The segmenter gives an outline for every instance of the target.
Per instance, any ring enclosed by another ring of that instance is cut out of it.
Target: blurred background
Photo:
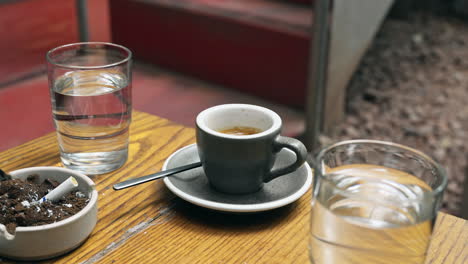
[[[307,115],[308,97],[314,90],[311,80],[314,23],[314,1],[308,0],[85,0],[0,0],[0,152],[54,131],[52,120],[45,64],[45,52],[57,46],[82,40],[112,42],[126,46],[134,52],[135,59],[133,79],[134,109],[154,114],[191,127],[197,113],[212,105],[235,102],[263,105],[277,111],[284,120],[284,134],[301,138],[308,123],[318,116]],[[440,162],[448,172],[449,182],[443,205],[445,211],[460,216],[467,200],[465,175],[468,171],[468,76],[468,2],[462,0],[335,0],[331,2],[326,92],[323,96],[323,110],[320,114],[322,126],[318,147],[343,139],[369,138],[393,141],[420,149]]]

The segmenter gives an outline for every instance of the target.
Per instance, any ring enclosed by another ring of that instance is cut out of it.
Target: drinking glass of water
[[[128,151],[129,127],[131,120],[132,103],[131,80],[131,60],[132,54],[130,50],[122,46],[110,43],[86,42],[65,45],[52,49],[46,55],[53,118],[56,129],[60,152],[61,161],[67,167],[91,175],[107,173],[120,167],[127,161]]]
[[[310,258],[313,264],[345,264],[349,263],[396,264],[420,264],[424,262],[431,236],[433,226],[448,179],[442,168],[428,156],[414,149],[394,143],[371,140],[351,140],[338,143],[322,150],[315,161],[315,174],[311,215],[311,225],[309,247]]]

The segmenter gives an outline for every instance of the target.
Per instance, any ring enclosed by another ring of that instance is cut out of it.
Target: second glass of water
[[[439,208],[443,192],[447,184],[447,178],[442,168],[427,155],[408,147],[388,142],[369,140],[352,140],[338,143],[321,151],[316,159],[314,188],[311,213],[311,231],[309,245],[310,258],[313,264],[349,264],[353,263],[392,264],[420,264],[424,263],[432,232],[433,224]]]
[[[90,175],[101,174],[109,172],[119,168],[126,162],[128,154],[129,126],[131,121],[132,102],[131,75],[131,60],[132,54],[130,50],[122,46],[110,43],[87,42],[66,45],[55,48],[47,53],[48,78],[54,123],[56,128],[62,163],[67,167]]]

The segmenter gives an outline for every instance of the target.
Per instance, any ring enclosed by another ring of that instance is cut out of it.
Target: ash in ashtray
[[[8,232],[13,234],[17,226],[38,226],[53,223],[67,218],[75,214],[85,207],[89,200],[86,194],[76,191],[71,192],[58,201],[54,202],[48,201],[41,203],[34,203],[38,200],[57,187],[60,183],[54,180],[48,179],[40,183],[38,175],[31,175],[24,181],[17,179],[11,179],[3,178],[0,182],[0,223],[6,226]]]

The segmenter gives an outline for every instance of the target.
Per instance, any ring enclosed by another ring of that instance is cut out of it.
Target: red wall
[[[132,50],[137,58],[211,82],[221,84],[240,91],[245,92],[288,105],[303,106],[308,69],[309,33],[304,29],[278,27],[278,24],[252,23],[241,21],[232,16],[204,12],[202,7],[197,10],[167,4],[163,1],[112,0],[111,5],[111,13],[112,35],[115,42],[126,46]],[[257,1],[265,4],[269,1]]]
[[[33,72],[43,71],[45,68],[45,55],[48,50],[57,46],[78,41],[78,29],[75,2],[77,0],[22,0],[0,4],[0,87],[4,84],[29,75]],[[90,33],[90,39],[96,41],[110,41],[109,16],[108,0],[88,0],[88,14]]]

